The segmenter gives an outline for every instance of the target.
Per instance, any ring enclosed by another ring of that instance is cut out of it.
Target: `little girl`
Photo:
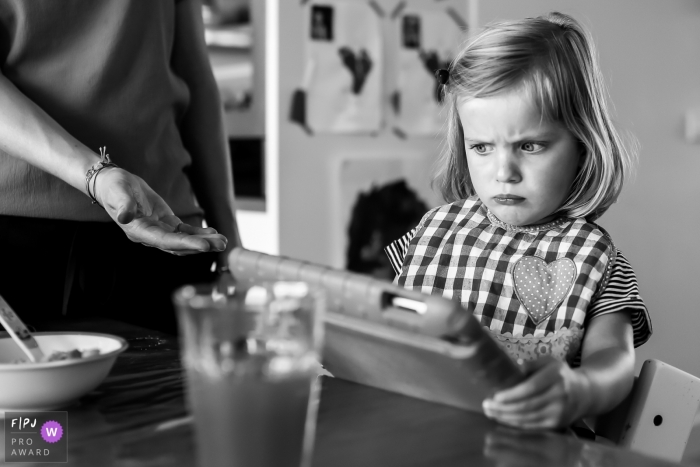
[[[523,361],[529,377],[523,382],[484,401],[484,414],[506,424],[527,428],[564,427],[581,418],[610,411],[630,392],[634,377],[634,347],[645,343],[651,333],[651,325],[630,265],[604,229],[593,222],[615,202],[633,158],[615,129],[606,102],[606,93],[589,33],[573,18],[557,12],[542,17],[492,24],[469,41],[448,69],[438,72],[449,111],[447,141],[435,180],[448,204],[427,212],[416,228],[386,248],[400,285],[426,293],[442,295],[462,302],[513,358]]]

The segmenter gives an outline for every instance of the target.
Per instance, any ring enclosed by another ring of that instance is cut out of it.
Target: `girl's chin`
[[[489,208],[494,215],[501,221],[512,226],[525,226],[543,224],[553,220],[555,216],[549,215],[543,217],[537,214],[529,213],[521,207],[517,206],[507,206],[497,205]]]

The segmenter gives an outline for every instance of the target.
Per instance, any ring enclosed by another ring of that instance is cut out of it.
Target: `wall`
[[[337,181],[332,176],[339,160],[346,156],[369,157],[376,155],[386,155],[424,160],[427,168],[423,174],[422,193],[433,206],[441,201],[429,188],[429,167],[439,150],[440,138],[419,138],[401,139],[391,131],[390,120],[386,129],[375,136],[308,135],[300,126],[288,120],[290,100],[293,92],[301,83],[304,71],[303,56],[303,2],[287,0],[268,0],[268,42],[272,37],[269,32],[276,27],[279,35],[274,41],[279,44],[279,50],[271,50],[268,45],[268,52],[279,58],[277,65],[268,61],[268,73],[273,73],[271,67],[278,66],[279,83],[276,89],[278,108],[274,109],[270,103],[266,110],[273,113],[266,129],[268,154],[277,154],[279,185],[279,253],[337,267],[338,247],[330,232],[336,215],[331,194]],[[384,85],[390,88],[392,80],[393,57],[386,53]],[[400,0],[381,0],[377,2],[387,14],[395,8]],[[445,0],[441,4],[451,4],[466,16],[465,0]],[[386,35],[390,34],[389,21],[383,21]],[[385,103],[385,114],[390,114],[388,98]],[[434,0],[422,0],[427,4],[435,4]],[[273,98],[268,86],[268,101]],[[279,139],[275,141],[274,132],[278,132]]]
[[[641,144],[640,158],[635,178],[629,182],[619,200],[600,221],[632,263],[639,280],[641,293],[651,313],[654,329],[652,339],[638,350],[638,364],[649,358],[661,359],[695,375],[700,375],[700,304],[695,293],[698,289],[700,250],[694,246],[700,226],[697,204],[700,200],[700,185],[697,178],[700,168],[700,145],[685,143],[683,136],[683,116],[687,109],[700,107],[700,3],[695,0],[658,1],[654,0],[590,0],[583,2],[572,0],[530,0],[524,1],[488,0],[478,2],[478,23],[483,24],[491,20],[539,15],[555,9],[573,15],[591,29],[597,44],[603,73],[606,77],[620,126],[633,132]]]
[[[655,0],[590,0],[583,2],[572,0],[472,0],[461,5],[480,24],[496,19],[538,15],[554,9],[573,14],[591,29],[597,43],[603,72],[606,78],[620,127],[635,133],[641,147],[638,168],[619,200],[600,221],[633,264],[638,277],[642,294],[652,315],[654,334],[651,341],[638,350],[638,363],[648,358],[658,358],[700,376],[700,346],[697,335],[700,325],[700,310],[693,294],[700,254],[692,247],[700,222],[694,203],[700,199],[700,186],[694,176],[700,168],[700,146],[686,143],[683,138],[683,116],[687,109],[700,106],[700,3],[695,0],[677,0],[662,2]],[[266,221],[274,231],[279,253],[330,265],[336,252],[328,234],[329,219],[334,215],[329,194],[334,188],[329,174],[337,160],[348,154],[397,154],[401,157],[435,158],[440,140],[427,138],[403,140],[388,131],[376,136],[308,136],[299,126],[288,121],[289,98],[302,79],[302,9],[298,1],[267,0],[268,10],[273,9],[267,16],[268,43],[266,53],[267,79],[266,137],[268,141],[268,188],[279,191],[269,197]],[[382,0],[380,4],[388,11],[398,1]]]
[[[252,37],[252,60],[253,66],[252,107],[247,111],[236,111],[228,112],[226,116],[227,128],[229,136],[258,137],[264,136],[266,132],[266,120],[268,115],[266,93],[268,73],[266,73],[267,62],[275,56],[270,56],[267,52],[267,47],[275,44],[269,44],[266,40],[266,2],[262,0],[252,0],[251,5]],[[239,202],[237,208],[237,221],[242,241],[246,248],[271,254],[277,254],[279,250],[276,212],[277,204],[274,197],[276,193],[276,173],[269,171],[275,164],[266,164],[266,198],[273,196],[273,202],[264,203],[266,209],[258,209],[254,210],[246,209],[252,203]],[[277,83],[276,76],[272,75],[274,79]]]

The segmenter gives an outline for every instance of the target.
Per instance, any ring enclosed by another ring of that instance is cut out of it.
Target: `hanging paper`
[[[371,133],[380,130],[382,122],[382,90],[381,19],[383,12],[374,2],[324,1],[308,1],[305,6],[305,48],[306,72],[301,88],[294,93],[290,118],[314,133]]]
[[[397,133],[409,136],[434,136],[444,129],[446,116],[441,101],[440,88],[435,77],[435,72],[439,69],[448,67],[466,36],[466,22],[453,8],[427,10],[408,7],[402,2],[393,13],[394,29],[398,37],[398,68],[396,90],[392,97],[396,117],[394,123]]]

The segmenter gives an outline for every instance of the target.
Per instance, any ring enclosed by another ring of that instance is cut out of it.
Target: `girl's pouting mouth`
[[[526,199],[520,196],[505,194],[500,194],[493,197],[494,201],[499,204],[506,205],[514,205],[522,203]]]

